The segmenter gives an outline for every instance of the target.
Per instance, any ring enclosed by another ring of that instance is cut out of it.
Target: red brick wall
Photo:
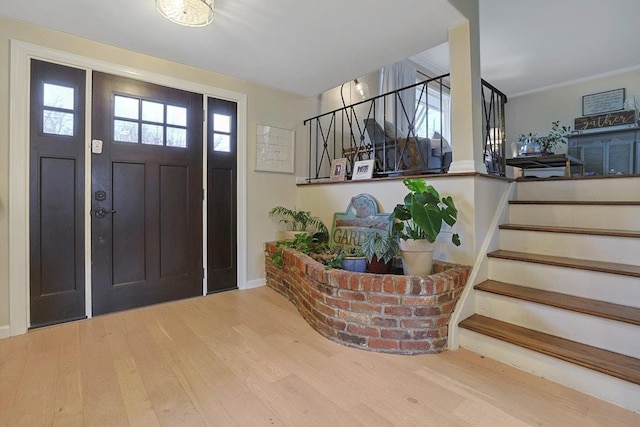
[[[332,269],[327,270],[324,265],[297,251],[285,248],[283,269],[272,264],[271,257],[276,248],[274,241],[265,244],[265,261],[267,285],[282,294],[295,304],[303,317],[312,327],[329,339],[350,346],[373,351],[404,354],[437,353],[446,350],[449,318],[469,276],[470,267],[433,261],[436,274],[428,276],[381,275]]]

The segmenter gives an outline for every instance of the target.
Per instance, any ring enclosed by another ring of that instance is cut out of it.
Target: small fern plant
[[[308,227],[315,227],[320,232],[329,234],[325,225],[319,217],[312,216],[310,212],[287,208],[283,206],[276,206],[269,211],[269,217],[279,217],[281,223],[285,224],[287,228],[293,231],[308,231]]]

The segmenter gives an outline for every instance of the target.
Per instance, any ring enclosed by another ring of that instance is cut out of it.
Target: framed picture
[[[586,95],[582,97],[582,116],[588,116],[615,111],[619,111],[624,109],[625,95],[625,89],[623,88]]]
[[[293,130],[283,129],[271,126],[257,124],[257,130],[256,153],[256,171],[260,171],[286,173],[294,173],[294,151],[295,135]]]
[[[332,165],[330,176],[330,181],[344,181],[346,176],[346,166],[347,160],[345,157],[340,159],[335,159]]]
[[[374,164],[374,160],[373,159],[369,160],[355,161],[352,177],[352,180],[360,180],[371,179],[373,174]]]

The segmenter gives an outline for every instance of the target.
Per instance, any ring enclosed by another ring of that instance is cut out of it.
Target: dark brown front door
[[[208,273],[207,282],[207,292],[210,293],[237,288],[237,281],[236,277],[237,229],[236,191],[237,161],[237,103],[209,97],[208,102],[208,136],[207,165],[208,211],[207,220],[208,234],[207,269]]]
[[[33,60],[31,64],[30,169],[30,318],[31,328],[85,317],[84,184],[85,99],[85,71],[54,64]]]
[[[92,287],[93,313],[98,314],[198,295],[202,293],[202,133],[203,114],[202,95],[95,72],[93,76],[92,195]]]

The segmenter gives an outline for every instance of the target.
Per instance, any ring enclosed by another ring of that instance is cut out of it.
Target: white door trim
[[[238,230],[237,275],[238,288],[246,288],[247,272],[246,166],[247,147],[247,95],[156,73],[128,67],[11,39],[9,98],[10,106],[9,134],[10,138],[9,149],[9,291],[10,332],[11,336],[26,333],[29,326],[29,147],[29,119],[30,63],[31,58],[62,64],[91,71],[98,71],[198,93],[212,97],[234,101],[238,106],[237,197]],[[85,219],[85,236],[90,236],[90,223],[89,210],[91,182],[90,164],[87,160],[85,174]],[[91,277],[90,239],[85,238],[85,261],[88,315],[90,315]],[[87,119],[86,145],[90,143],[91,133],[90,120]],[[91,99],[90,74],[87,74],[87,101]],[[86,112],[90,115],[91,108],[88,102]],[[203,137],[206,146],[206,133]]]

